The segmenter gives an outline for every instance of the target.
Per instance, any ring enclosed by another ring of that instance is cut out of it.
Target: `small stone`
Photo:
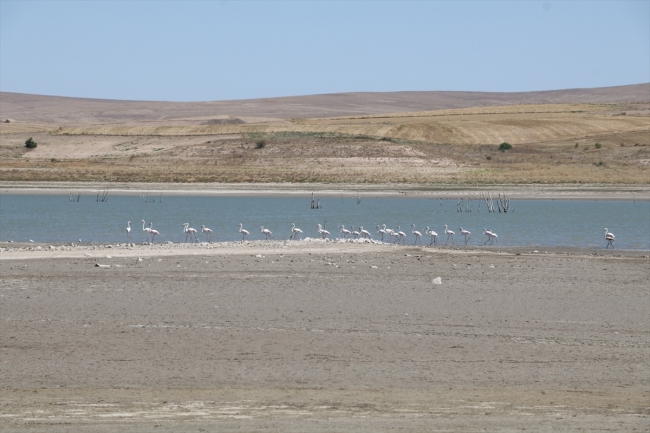
[[[438,285],[442,284],[442,282],[441,277],[437,277],[433,279],[432,282],[434,285]]]
[[[113,257],[109,255],[106,256],[107,259],[111,259]]]
[[[374,265],[372,265],[371,268],[373,269],[377,269],[378,267]]]
[[[137,260],[137,262],[142,262],[143,260],[140,256]]]
[[[97,263],[96,262],[95,267],[106,268],[110,268],[110,265],[105,265]]]

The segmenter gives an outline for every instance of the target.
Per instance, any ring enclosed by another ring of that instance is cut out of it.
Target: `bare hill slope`
[[[11,119],[21,122],[67,124],[153,122],[176,120],[200,121],[220,117],[232,116],[255,122],[265,119],[311,118],[378,114],[502,105],[564,103],[611,103],[650,100],[650,83],[599,88],[507,93],[425,91],[403,92],[367,92],[224,101],[193,102],[127,101],[62,97],[0,92],[0,119]]]

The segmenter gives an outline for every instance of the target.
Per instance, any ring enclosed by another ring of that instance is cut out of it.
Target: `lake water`
[[[645,201],[523,200],[511,201],[512,210],[507,213],[488,213],[484,202],[471,202],[472,212],[456,212],[457,200],[443,200],[424,198],[363,198],[360,204],[353,198],[321,198],[322,209],[310,209],[310,197],[261,197],[169,196],[155,202],[144,202],[140,196],[110,196],[107,202],[97,202],[95,196],[82,196],[80,202],[70,202],[67,195],[1,195],[0,200],[0,241],[59,243],[83,242],[105,243],[126,242],[126,222],[132,221],[132,242],[143,242],[146,238],[140,221],[144,219],[160,232],[157,242],[185,240],[182,224],[186,222],[199,231],[202,224],[214,230],[213,241],[230,241],[242,239],[237,229],[240,222],[251,232],[250,239],[264,239],[259,227],[263,225],[271,230],[275,239],[289,239],[292,222],[304,231],[303,237],[317,237],[317,223],[324,225],[334,236],[338,234],[338,226],[363,226],[377,238],[374,226],[384,224],[395,230],[399,224],[402,230],[408,233],[407,242],[412,244],[411,223],[423,234],[427,225],[439,233],[441,243],[445,242],[444,223],[456,232],[455,244],[464,244],[458,230],[460,226],[472,232],[469,245],[482,245],[487,238],[481,233],[484,227],[497,232],[500,246],[561,246],[587,248],[603,248],[606,244],[602,228],[606,227],[616,235],[615,247],[621,249],[650,250],[650,202]],[[426,235],[422,242],[427,243],[431,240]]]

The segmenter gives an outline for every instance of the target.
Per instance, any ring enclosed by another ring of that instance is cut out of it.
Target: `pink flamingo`
[[[205,225],[202,225],[201,227],[201,231],[204,233],[206,233],[207,241],[209,243],[211,239],[212,235],[212,230],[209,228],[205,227]]]

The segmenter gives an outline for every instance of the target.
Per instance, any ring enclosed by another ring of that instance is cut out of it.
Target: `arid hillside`
[[[0,124],[0,180],[184,182],[260,182],[449,183],[472,184],[495,183],[617,183],[647,184],[650,178],[650,84],[617,88],[531,93],[528,98],[586,98],[589,90],[593,99],[618,99],[618,102],[546,103],[482,106],[487,99],[478,98],[474,107],[418,111],[410,109],[421,105],[429,92],[414,92],[419,96],[392,113],[381,113],[382,106],[369,102],[369,93],[356,101],[363,114],[308,118],[307,113],[330,107],[322,102],[335,95],[314,96],[300,116],[290,117],[295,105],[278,103],[280,99],[295,101],[301,98],[276,98],[276,111],[264,111],[262,105],[250,105],[248,116],[197,110],[197,104],[185,104],[186,111],[179,111],[179,103],[171,103],[167,111],[154,103],[141,113],[150,121],[129,115],[139,102],[124,102],[124,111],[91,111],[95,105],[119,106],[120,101],[86,101],[87,113],[65,97],[61,107],[62,123],[53,122],[53,107],[34,105],[32,113],[33,121],[15,120]],[[25,149],[24,142],[31,136],[39,145],[34,149]],[[239,106],[247,108],[246,101],[226,101]],[[456,96],[453,104],[471,103]],[[345,112],[351,104],[342,103],[338,111]],[[516,99],[511,93],[500,100]],[[345,102],[352,94],[339,95]],[[42,97],[51,102],[58,98]],[[107,121],[111,116],[122,120]]]

